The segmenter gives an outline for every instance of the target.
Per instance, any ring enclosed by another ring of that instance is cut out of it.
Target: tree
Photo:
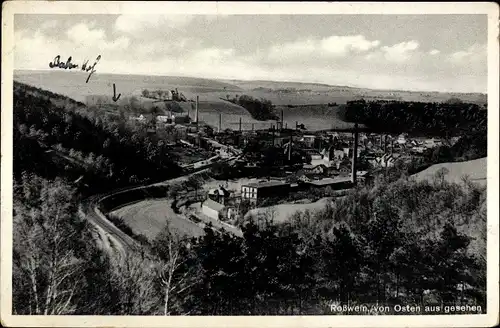
[[[128,252],[123,260],[115,262],[113,268],[112,275],[110,279],[110,283],[115,291],[116,302],[118,303],[116,307],[116,314],[123,315],[140,315],[153,314],[157,312],[158,305],[160,301],[159,295],[155,292],[154,283],[155,274],[154,263],[144,256],[140,254],[132,252]]]
[[[52,315],[70,314],[76,312],[75,299],[78,297],[84,283],[83,271],[86,264],[84,259],[78,249],[85,249],[84,243],[88,242],[90,238],[85,231],[85,223],[78,218],[74,191],[66,186],[62,180],[47,181],[32,175],[24,175],[21,184],[15,186],[14,211],[14,270],[26,289],[18,294],[14,292],[14,307],[16,312],[26,314]],[[24,300],[17,297],[25,293],[29,296]]]
[[[190,242],[180,239],[179,235],[172,233],[167,225],[154,241],[154,252],[158,257],[158,261],[156,266],[158,283],[163,300],[162,303],[162,313],[169,316],[173,312],[178,314],[183,312],[182,305],[184,298],[196,281],[195,277],[198,270],[189,255]]]

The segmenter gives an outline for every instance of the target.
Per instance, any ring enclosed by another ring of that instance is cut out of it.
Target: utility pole
[[[195,114],[195,123],[198,124],[199,112],[199,96],[196,96]]]
[[[280,130],[283,130],[283,128],[284,114],[283,109],[281,109],[281,119],[280,126]]]
[[[357,179],[357,167],[356,169],[357,164],[357,160],[358,140],[358,123],[355,123],[354,132],[354,141],[353,150],[352,161],[351,176],[351,180],[354,185],[356,185]]]

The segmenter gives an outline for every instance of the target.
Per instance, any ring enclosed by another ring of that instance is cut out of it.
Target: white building
[[[225,206],[221,204],[214,201],[210,199],[208,199],[203,202],[202,209],[202,213],[207,216],[214,219],[219,220],[221,215],[223,215],[224,210]]]

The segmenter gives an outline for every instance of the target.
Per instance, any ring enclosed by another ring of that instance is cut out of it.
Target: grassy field
[[[136,233],[146,236],[148,239],[153,240],[157,235],[168,223],[171,230],[175,233],[186,237],[195,236],[199,236],[204,234],[202,228],[192,222],[187,220],[173,212],[171,205],[172,201],[167,199],[156,199],[154,200],[146,200],[120,208],[110,213],[111,215],[115,215],[123,219],[126,224]]]
[[[486,185],[487,165],[487,157],[479,159],[464,162],[446,163],[435,164],[425,170],[418,173],[412,176],[418,181],[427,180],[431,181],[434,177],[437,171],[445,167],[448,171],[445,177],[447,182],[461,183],[462,176],[468,176],[471,181],[484,186]]]
[[[251,210],[245,215],[245,219],[249,219],[251,217],[257,218],[260,216],[270,215],[274,223],[281,223],[285,222],[289,220],[291,216],[297,212],[303,212],[307,211],[314,212],[321,209],[325,208],[328,203],[330,202],[331,198],[323,198],[313,203],[299,204],[283,204],[266,207],[255,208]]]
[[[14,80],[68,96],[78,101],[93,105],[99,101],[115,105],[111,98],[113,94],[113,82],[116,87],[121,96],[116,105],[121,106],[130,105],[132,96],[137,99],[141,108],[147,110],[154,106],[166,109],[164,103],[141,97],[141,91],[145,89],[156,90],[154,89],[171,90],[176,88],[190,100],[195,100],[199,95],[199,119],[217,129],[219,122],[219,114],[221,114],[222,128],[238,129],[240,117],[242,121],[242,129],[250,131],[253,123],[255,129],[269,128],[274,121],[257,121],[252,118],[246,109],[221,99],[245,94],[257,98],[264,98],[274,102],[277,114],[283,109],[285,123],[290,127],[294,127],[296,121],[305,125],[308,130],[318,130],[351,127],[349,123],[344,122],[336,116],[337,107],[327,107],[328,103],[344,104],[350,100],[363,98],[367,100],[377,99],[439,102],[454,97],[470,102],[486,103],[486,96],[478,94],[457,94],[449,93],[376,90],[308,83],[267,81],[216,80],[197,78],[131,75],[93,74],[88,83],[84,83],[88,74],[77,71],[52,70],[50,71],[14,71]],[[195,115],[194,103],[181,103],[183,113],[188,112],[193,120]],[[298,106],[294,108],[286,107],[290,105]]]

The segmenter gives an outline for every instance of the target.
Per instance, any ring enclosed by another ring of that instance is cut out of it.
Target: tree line
[[[358,122],[377,132],[396,133],[400,133],[405,132],[418,135],[445,137],[465,135],[471,132],[480,131],[486,133],[487,121],[487,110],[476,104],[471,104],[453,101],[454,102],[433,103],[402,101],[389,101],[379,100],[373,101],[358,100],[354,101],[348,101],[343,110],[342,115],[344,119],[350,122]]]
[[[254,119],[259,120],[272,120],[279,119],[274,111],[274,106],[271,101],[263,98],[259,99],[246,95],[237,96],[230,98],[228,94],[227,100],[235,104],[239,105],[247,110]]]

